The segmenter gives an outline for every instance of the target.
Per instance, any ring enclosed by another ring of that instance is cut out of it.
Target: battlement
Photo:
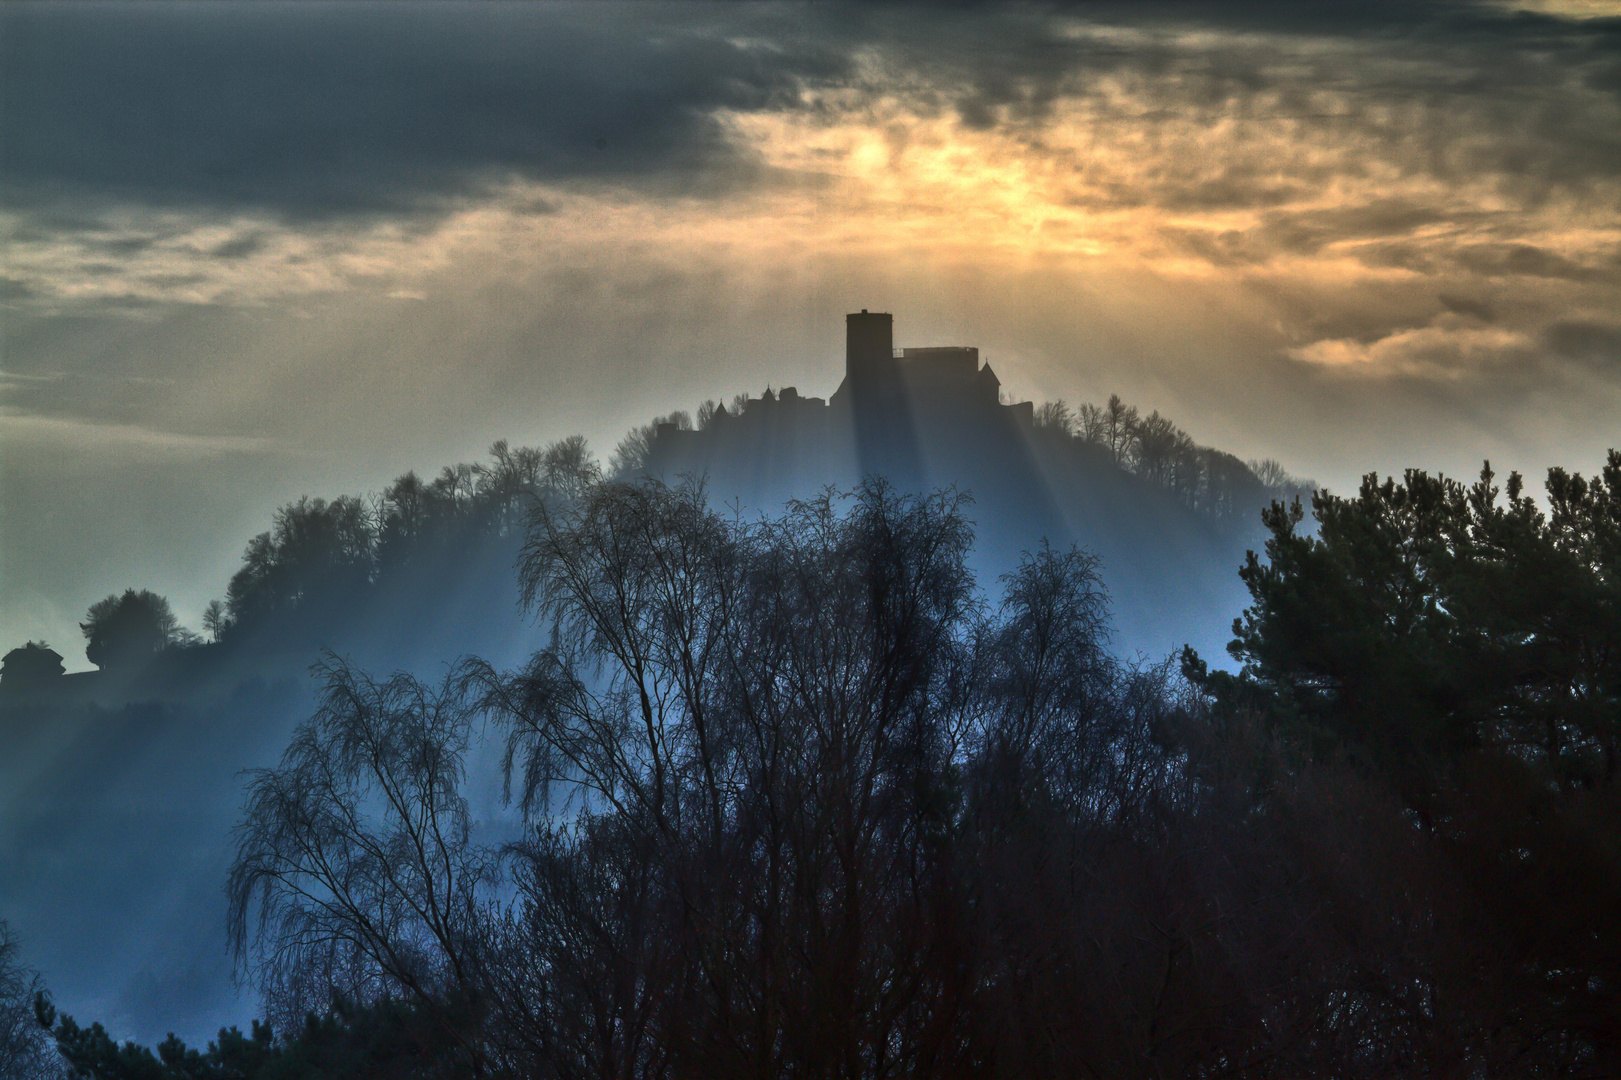
[[[910,371],[928,378],[953,378],[966,381],[975,377],[979,370],[979,350],[975,347],[944,346],[940,347],[908,347],[900,350],[900,359],[905,360]]]

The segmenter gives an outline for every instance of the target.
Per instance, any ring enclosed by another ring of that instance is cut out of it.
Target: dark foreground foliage
[[[253,776],[230,884],[233,942],[275,1025],[297,1039],[231,1035],[200,1054],[160,1046],[152,1073],[118,1072],[110,1039],[58,1021],[58,1041],[83,1076],[284,1076],[361,1076],[666,1077],[1016,1077],[1599,1076],[1621,1073],[1621,808],[1616,781],[1621,456],[1598,481],[1553,474],[1547,518],[1511,487],[1501,508],[1487,476],[1473,489],[1410,474],[1403,485],[1368,483],[1357,500],[1316,498],[1317,535],[1296,532],[1304,513],[1274,507],[1267,556],[1243,570],[1255,602],[1237,627],[1241,675],[1116,662],[1107,651],[1108,613],[1094,561],[1081,551],[1036,550],[985,601],[965,566],[972,538],[958,497],[901,498],[879,485],[794,506],[778,521],[743,522],[714,513],[694,487],[597,481],[535,506],[520,559],[521,587],[550,640],[520,671],[466,661],[436,686],[403,675],[380,681],[329,658],[322,704],[277,768]],[[484,729],[501,738],[523,838],[501,847],[480,843],[464,789],[467,759]]]
[[[1407,912],[1399,938],[1370,937],[1363,957],[1387,983],[1405,979],[1413,991],[1387,1030],[1410,1030],[1424,1069],[1458,1075],[1615,1075],[1621,1072],[1621,596],[1621,455],[1612,450],[1601,475],[1590,480],[1553,468],[1546,484],[1548,512],[1540,511],[1511,474],[1504,502],[1488,466],[1472,486],[1410,470],[1402,483],[1369,476],[1352,500],[1319,493],[1313,500],[1316,536],[1298,532],[1302,507],[1270,509],[1266,564],[1252,554],[1242,572],[1255,603],[1234,626],[1233,655],[1245,665],[1239,676],[1207,672],[1198,657],[1187,656],[1188,674],[1211,694],[1213,726],[1256,724],[1298,757],[1301,778],[1338,768],[1381,795],[1386,819],[1412,823],[1390,833],[1415,876],[1384,873],[1388,912]],[[1350,841],[1366,843],[1376,831],[1360,820],[1336,829]]]
[[[270,1026],[256,1020],[247,1036],[234,1027],[225,1029],[203,1050],[193,1049],[172,1034],[154,1050],[129,1042],[118,1044],[99,1023],[83,1029],[70,1016],[59,1016],[42,994],[36,1000],[37,1023],[52,1032],[67,1075],[105,1080],[345,1080],[358,1077],[384,1079],[460,1075],[459,1062],[442,1029],[408,1003],[385,999],[361,1008],[339,1000],[323,1017],[309,1014],[295,1036],[278,1039]],[[62,1075],[41,1070],[29,1076]]]

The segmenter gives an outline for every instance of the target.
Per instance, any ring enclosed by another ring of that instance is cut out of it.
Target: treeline
[[[1061,399],[1043,404],[1035,409],[1034,425],[1038,438],[1056,442],[1071,452],[1104,458],[1123,470],[1174,495],[1187,506],[1220,522],[1253,521],[1269,501],[1310,497],[1316,486],[1312,481],[1293,478],[1275,459],[1245,462],[1230,453],[1198,445],[1191,436],[1156,411],[1145,417],[1114,394],[1105,405],[1085,403],[1073,409]]]
[[[278,1031],[410,1016],[386,1075],[528,1077],[1615,1076],[1621,1061],[1621,453],[1597,479],[1550,472],[1546,514],[1509,478],[1506,504],[1488,472],[1468,486],[1417,473],[1313,501],[1314,534],[1299,503],[1267,512],[1268,551],[1243,569],[1253,602],[1235,626],[1238,674],[1213,672],[1190,651],[1179,665],[1124,665],[1108,652],[1108,602],[1085,552],[1036,549],[985,598],[966,567],[971,534],[960,498],[899,496],[879,485],[794,506],[780,519],[748,523],[713,513],[695,488],[601,479],[534,508],[520,556],[522,594],[552,633],[517,671],[470,660],[440,683],[374,677],[329,657],[321,705],[276,767],[253,775],[230,878],[231,938]],[[503,744],[512,796],[530,824],[524,841],[500,847],[479,844],[468,807],[464,761],[483,729]],[[84,1037],[57,1019],[56,1038],[71,1058]]]
[[[430,482],[409,471],[372,499],[344,495],[330,501],[305,497],[276,510],[271,529],[252,538],[245,552],[242,566],[231,578],[224,603],[211,605],[204,617],[205,629],[216,638],[296,613],[304,620],[320,622],[354,608],[370,591],[383,591],[466,563],[474,550],[493,541],[517,539],[531,499],[565,496],[596,479],[599,470],[582,437],[574,436],[543,448],[510,448],[505,439],[493,445],[488,462],[447,466]]]
[[[99,1022],[83,1028],[70,1016],[60,1014],[43,988],[42,979],[18,961],[19,937],[0,919],[0,1076],[8,1080],[66,1080],[67,1076],[119,1080],[338,1080],[435,1075],[425,1064],[449,1057],[443,1030],[409,1002],[387,999],[361,1005],[336,1000],[320,1017],[311,1014],[288,1034],[280,1037],[268,1026],[255,1019],[246,1035],[235,1027],[223,1029],[204,1049],[191,1048],[173,1034],[154,1048],[115,1040]]]
[[[0,1074],[11,1080],[63,1080],[67,1076],[122,1080],[344,1080],[355,1078],[455,1075],[435,1065],[454,1062],[454,1049],[439,1026],[420,1009],[402,1001],[382,1000],[362,1007],[340,1002],[321,1016],[311,1015],[289,1035],[280,1037],[268,1026],[255,1019],[246,1035],[235,1027],[224,1029],[201,1050],[172,1035],[154,1048],[114,1040],[99,1022],[83,1029],[71,1016],[59,1015],[47,996],[38,993],[33,1000],[32,1043],[8,1060],[0,1048]]]
[[[1103,406],[1085,402],[1074,409],[1062,399],[1042,404],[1034,409],[1033,426],[1038,448],[1083,458],[1089,463],[1104,461],[1154,487],[1167,491],[1188,507],[1222,524],[1253,524],[1269,501],[1311,497],[1316,482],[1292,477],[1280,463],[1272,459],[1244,461],[1227,452],[1197,444],[1190,435],[1156,410],[1146,417],[1113,394]],[[706,430],[720,414],[740,415],[757,402],[772,403],[775,393],[768,388],[758,399],[741,393],[727,406],[706,399],[694,416],[682,409],[656,418],[630,430],[609,459],[612,474],[622,477],[637,475],[649,458],[661,428],[668,424],[678,430]]]
[[[134,674],[165,660],[174,669],[189,661],[207,663],[233,653],[270,647],[306,656],[321,643],[338,645],[407,610],[440,606],[458,590],[479,594],[463,601],[511,597],[511,566],[522,540],[522,523],[532,500],[565,498],[601,476],[584,439],[575,435],[542,448],[513,448],[503,439],[492,446],[489,461],[446,466],[429,482],[408,471],[375,496],[303,497],[274,511],[271,528],[251,539],[222,599],[211,601],[203,611],[201,636],[181,625],[166,598],[147,590],[126,589],[92,605],[82,625],[88,659],[102,669]],[[45,642],[29,641],[0,657],[0,681],[9,689],[48,687],[63,672],[62,657]]]
[[[227,641],[251,649],[273,641],[290,651],[343,641],[343,630],[370,615],[386,617],[407,598],[470,584],[484,592],[499,592],[516,552],[530,499],[571,495],[604,474],[581,436],[573,436],[539,449],[496,442],[487,461],[446,466],[430,481],[408,471],[377,495],[300,498],[274,511],[271,528],[251,539],[222,599],[211,601],[202,614],[200,635],[180,625],[164,596],[131,588],[93,604],[82,625],[90,661],[103,669],[135,671],[158,657]],[[1218,523],[1250,525],[1269,500],[1309,496],[1314,484],[1294,479],[1275,461],[1242,462],[1231,454],[1201,446],[1156,411],[1145,418],[1115,395],[1103,406],[1048,402],[1035,410],[1035,439],[1046,451],[1104,461],[1162,490]],[[708,427],[725,407],[706,400],[694,417],[680,410],[631,429],[609,458],[607,474],[622,479],[638,475],[663,424],[683,430]],[[29,641],[0,658],[0,682],[10,688],[46,685],[62,671],[62,657],[43,642]],[[774,395],[769,388],[762,399],[739,393],[729,404],[732,415]]]

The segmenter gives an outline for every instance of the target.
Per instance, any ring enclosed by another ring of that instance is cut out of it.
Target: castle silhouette
[[[889,313],[871,313],[865,310],[847,315],[845,379],[829,403],[836,408],[848,400],[852,405],[868,402],[893,410],[915,401],[930,405],[959,402],[1006,408],[1028,421],[1032,410],[1031,403],[1009,406],[1000,405],[1000,382],[988,362],[981,368],[978,348],[957,346],[893,348],[893,316]]]
[[[829,399],[799,395],[795,386],[769,391],[732,412],[721,406],[700,430],[686,430],[673,423],[658,424],[645,468],[652,474],[700,473],[720,482],[717,491],[739,488],[746,495],[800,494],[826,483],[848,483],[864,475],[882,475],[904,489],[922,489],[939,470],[929,466],[955,457],[941,441],[960,447],[972,444],[998,458],[1022,444],[1033,420],[1033,403],[1002,404],[1000,382],[989,363],[981,365],[977,347],[949,346],[894,348],[893,314],[863,310],[846,316],[845,378]]]

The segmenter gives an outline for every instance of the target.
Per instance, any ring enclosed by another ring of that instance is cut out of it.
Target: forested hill
[[[903,491],[954,490],[968,495],[976,539],[973,563],[984,581],[994,581],[1043,538],[1059,548],[1078,545],[1101,559],[1103,581],[1113,602],[1117,649],[1160,656],[1189,642],[1215,653],[1225,644],[1227,622],[1244,600],[1235,569],[1261,538],[1260,513],[1271,501],[1309,497],[1313,484],[1293,479],[1276,461],[1245,463],[1232,454],[1200,445],[1157,410],[1146,416],[1114,396],[1105,405],[1005,405],[976,383],[927,373],[888,396],[870,389],[866,400],[844,387],[826,404],[789,388],[699,408],[696,423],[683,412],[664,417],[632,432],[613,455],[618,471],[647,473],[673,483],[682,476],[703,477],[712,502],[754,513],[774,514],[788,499],[811,497],[828,484],[848,491],[865,475],[880,473]]]
[[[527,637],[513,578],[526,515],[535,501],[565,497],[603,476],[693,478],[704,484],[712,503],[746,513],[776,513],[788,499],[810,497],[830,485],[849,491],[859,479],[853,437],[843,447],[807,444],[795,424],[792,391],[740,396],[727,408],[705,403],[696,424],[680,411],[630,431],[603,467],[578,435],[538,449],[495,443],[487,461],[446,466],[429,481],[407,472],[379,493],[303,497],[276,510],[269,528],[248,542],[241,566],[204,614],[201,634],[184,629],[164,610],[132,648],[107,645],[101,672],[57,682],[13,677],[0,686],[115,701],[225,692],[241,678],[298,676],[324,647],[381,668],[421,668],[470,652],[502,660],[521,656]],[[1146,417],[1114,397],[1104,406],[1045,403],[1027,425],[983,424],[969,431],[932,429],[925,414],[914,418],[914,435],[930,465],[907,476],[896,462],[878,463],[899,488],[954,489],[969,495],[979,571],[992,580],[1045,538],[1060,547],[1076,543],[1100,557],[1123,648],[1161,655],[1191,640],[1207,652],[1218,650],[1242,595],[1236,572],[1246,550],[1259,542],[1259,513],[1272,499],[1287,501],[1311,490],[1274,462],[1246,462],[1197,443],[1157,412]],[[130,630],[91,617],[86,624],[110,640]]]
[[[377,493],[305,496],[276,510],[196,632],[181,627],[162,597],[121,584],[85,617],[94,672],[65,676],[54,650],[11,642],[0,683],[0,784],[10,796],[0,823],[0,909],[24,932],[61,1002],[142,1038],[158,1040],[170,1029],[199,1035],[241,1016],[218,939],[224,913],[219,892],[244,768],[266,765],[313,704],[308,669],[326,650],[379,674],[405,669],[431,679],[468,653],[504,668],[522,662],[545,636],[523,612],[515,570],[532,508],[568,502],[607,476],[634,480],[649,473],[657,425],[632,431],[603,467],[577,436],[538,449],[496,444],[485,461],[445,467],[429,479],[408,472]],[[998,450],[964,462],[965,476],[953,478],[937,467],[927,480],[972,493],[963,509],[979,542],[970,559],[983,590],[997,592],[997,577],[1046,534],[1103,550],[1102,575],[1117,632],[1107,645],[1129,655],[1154,630],[1158,657],[1187,640],[1217,654],[1243,598],[1237,570],[1255,534],[1255,513],[1283,479],[1197,447],[1155,415],[1144,420],[1116,401],[1100,410],[1043,407]],[[829,459],[800,457],[795,488],[779,473],[773,490],[752,488],[758,511],[775,517],[785,498],[856,479]],[[707,463],[710,506],[738,505],[731,480],[763,459],[740,445]],[[734,402],[727,416],[742,432],[767,419],[780,394]],[[1207,479],[1215,463],[1243,481],[1221,500]],[[170,887],[128,894],[129,880],[168,880]],[[987,476],[987,462],[1007,461],[1007,475]],[[118,918],[107,918],[108,896],[121,896]],[[702,409],[694,434],[715,416]]]
[[[102,701],[185,698],[228,692],[242,678],[300,676],[325,648],[384,668],[432,667],[467,652],[506,657],[525,636],[513,571],[527,513],[535,500],[560,497],[601,475],[582,438],[572,437],[542,450],[495,444],[488,461],[447,466],[431,481],[406,472],[380,493],[302,497],[275,510],[268,529],[249,540],[240,567],[204,612],[201,635],[179,626],[162,597],[134,590],[112,595],[92,609],[85,625],[88,654],[102,669],[85,676],[7,678],[11,695],[91,697]]]

